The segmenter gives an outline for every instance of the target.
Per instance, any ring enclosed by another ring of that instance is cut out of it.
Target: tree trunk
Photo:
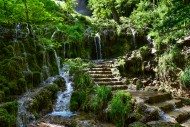
[[[120,23],[119,16],[117,11],[114,6],[113,8],[112,6],[111,10],[113,17],[114,20],[118,23]]]

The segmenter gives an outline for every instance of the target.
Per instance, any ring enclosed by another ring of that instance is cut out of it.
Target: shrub
[[[88,72],[79,71],[75,73],[74,80],[74,85],[75,89],[83,89],[83,90],[88,88],[92,88],[94,86],[94,82],[90,76]]]
[[[131,113],[132,109],[132,97],[130,93],[121,91],[117,91],[113,96],[113,97],[111,101],[110,108],[110,113],[112,121],[116,124],[116,126],[120,127],[124,127],[126,118],[127,118],[130,113]]]
[[[90,99],[90,94],[93,93],[94,87],[94,82],[90,76],[89,73],[83,71],[79,71],[75,73],[74,80],[74,86],[75,90],[72,95],[71,97],[71,101],[70,106],[72,111],[80,109],[81,110],[89,111],[90,109],[89,103]]]
[[[103,108],[104,110],[107,106],[109,101],[110,101],[111,97],[112,94],[111,89],[110,87],[102,86],[98,87],[97,87],[95,91],[95,95],[92,99],[91,105],[93,108],[95,113],[98,114],[99,118],[103,120]]]
[[[180,80],[183,85],[183,86],[190,87],[190,66],[188,66],[182,74],[181,73]]]

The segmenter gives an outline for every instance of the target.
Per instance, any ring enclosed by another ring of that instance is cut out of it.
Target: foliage
[[[188,66],[181,75],[180,78],[181,83],[186,87],[190,87],[190,66]]]
[[[90,76],[88,72],[80,71],[79,71],[75,73],[74,78],[74,86],[75,90],[72,95],[71,98],[70,107],[72,111],[77,110],[89,111],[90,109],[89,103],[90,101],[90,94],[93,93],[94,89],[94,82]]]
[[[9,103],[2,104],[0,107],[0,125],[3,127],[7,127],[16,126],[17,109],[18,108],[17,106],[17,102],[7,102]]]
[[[94,64],[90,62],[86,62],[84,61],[80,58],[76,58],[74,59],[65,59],[64,64],[65,65],[67,65],[71,67],[70,73],[72,74],[77,71],[90,67],[94,66],[92,65]]]
[[[95,113],[98,114],[99,117],[102,121],[104,117],[103,116],[103,109],[104,111],[106,107],[107,108],[108,103],[111,99],[112,94],[111,89],[110,87],[102,86],[98,87],[97,87],[95,91],[95,94],[91,100],[91,105],[93,108]]]
[[[189,23],[189,13],[190,4],[185,4],[179,0],[171,0],[157,1],[156,3],[149,1],[142,0],[137,6],[137,9],[133,11],[131,16],[130,17],[131,21],[135,27],[139,28],[143,28],[149,31],[148,35],[154,37],[154,45],[159,49],[160,42],[161,43],[172,43],[176,40],[178,40],[182,37],[188,33]]]
[[[185,63],[185,59],[183,55],[180,53],[180,49],[176,46],[172,46],[169,52],[166,52],[160,57],[158,63],[159,61],[158,65],[159,63],[159,74],[161,77],[165,77],[166,75],[170,75],[171,77],[175,77],[178,73],[178,69],[181,68],[183,68]]]
[[[119,15],[126,15],[124,14],[129,13],[128,16],[133,8],[129,8],[131,7],[135,7],[133,6],[140,0],[89,0],[89,6],[90,8],[93,12],[93,16],[98,19],[101,19],[108,18],[112,15],[115,21],[116,20],[118,22]]]
[[[117,91],[113,96],[112,101],[111,99],[110,110],[110,114],[112,119],[116,124],[119,127],[124,127],[125,125],[125,121],[129,114],[131,113],[132,109],[132,95],[131,97],[130,93],[121,91]]]
[[[75,73],[74,78],[74,87],[77,91],[77,89],[81,89],[85,90],[85,89],[94,87],[94,82],[90,76],[91,75],[87,72],[81,71],[79,71]]]

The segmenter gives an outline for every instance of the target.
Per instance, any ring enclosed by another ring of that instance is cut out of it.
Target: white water
[[[95,35],[94,42],[95,40],[95,45],[96,49],[97,59],[100,59],[101,61],[102,57],[102,51],[101,47],[102,49],[101,44],[101,39],[99,33],[96,33]]]
[[[44,49],[43,54],[43,61],[42,72],[41,72],[43,76],[43,81],[45,81],[49,76],[50,78],[50,72],[48,64],[48,60],[46,56],[46,48],[47,47],[43,46]]]
[[[130,28],[130,29],[132,33],[133,40],[134,48],[136,49],[137,48],[136,43],[136,39],[135,34],[136,36],[136,30],[134,28]]]
[[[33,114],[32,114],[28,111],[28,107],[31,99],[30,97],[31,97],[29,90],[23,97],[18,100],[18,109],[17,122],[17,126],[20,127],[28,127],[28,125],[30,122],[35,120],[35,118]]]
[[[18,23],[17,25],[16,23],[15,31],[15,35],[16,33],[14,40],[14,42],[18,42],[18,33],[20,30],[20,23]]]
[[[55,50],[54,53],[55,51],[55,56],[57,65],[59,72],[59,76],[63,77],[65,79],[66,83],[66,91],[62,92],[64,91],[59,91],[58,93],[58,97],[56,101],[56,103],[54,107],[53,111],[51,115],[56,115],[68,117],[72,115],[73,115],[71,111],[70,110],[70,101],[73,90],[72,83],[69,79],[70,79],[69,73],[70,67],[68,66],[63,66],[61,69],[60,63],[60,59],[57,54]]]

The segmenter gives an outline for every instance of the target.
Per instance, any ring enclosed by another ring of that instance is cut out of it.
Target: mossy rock
[[[8,85],[8,87],[10,91],[11,94],[14,95],[19,95],[19,90],[16,82],[10,82]]]
[[[1,127],[14,127],[16,126],[17,110],[18,107],[17,102],[7,102],[9,103],[5,103],[1,105],[0,106],[0,123]]]
[[[33,71],[33,87],[38,87],[40,84],[42,80],[42,77],[40,72],[35,71],[34,73]]]
[[[18,90],[19,88],[19,93],[21,94],[25,92],[26,92],[27,84],[26,80],[24,78],[20,78],[17,82]]]
[[[128,127],[149,127],[147,125],[141,122],[135,122],[131,124],[130,123]]]
[[[0,91],[0,103],[4,101],[5,95],[6,94],[2,91]]]
[[[53,107],[53,104],[57,96],[58,86],[54,84],[53,85],[47,86],[39,91],[40,92],[35,93],[35,94],[32,98],[32,100],[29,107],[30,112],[32,112],[37,117],[44,115],[52,111]]]
[[[182,126],[178,123],[167,122],[161,121],[152,121],[147,123],[148,127],[184,127]]]
[[[27,72],[25,75],[25,81],[26,79],[28,89],[32,89],[33,87],[33,73],[31,72]]]
[[[3,65],[2,68],[3,66],[2,70],[1,70],[5,77],[7,77],[9,81],[17,80],[19,78],[23,77],[22,70],[23,72],[22,67],[23,59],[20,57],[15,57],[11,59],[7,59],[3,61]]]
[[[65,85],[66,83],[65,79],[63,77],[59,76],[59,78],[58,76],[56,80],[54,80],[55,85],[56,83],[62,91],[65,91],[66,89]]]

